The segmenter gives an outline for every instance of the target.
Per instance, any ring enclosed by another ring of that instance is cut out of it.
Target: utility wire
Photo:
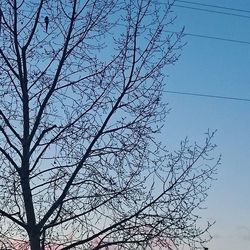
[[[197,93],[189,92],[172,91],[163,91],[163,92],[171,94],[185,95],[201,97],[213,98],[220,99],[232,100],[239,101],[250,102],[250,99],[246,98],[231,97],[227,96],[213,95]]]
[[[195,33],[183,32],[183,35],[195,37],[209,39],[222,41],[226,42],[230,42],[234,43],[250,45],[250,41],[248,41],[233,39],[227,38],[214,36],[204,35]],[[165,32],[173,34],[180,34],[180,31],[175,31],[167,30],[162,31]],[[123,27],[125,27],[125,25],[120,23],[116,23],[116,25]]]
[[[234,43],[250,45],[250,41],[248,41],[233,39],[225,38],[221,37],[213,36],[204,35],[195,33],[184,32],[183,35],[195,37],[208,39],[224,41],[225,42],[230,42]],[[162,31],[165,32],[173,34],[180,34],[180,31],[175,31],[167,30]],[[116,23],[116,25],[123,27],[127,27],[125,25],[120,23]],[[148,29],[147,27],[146,29]]]
[[[209,39],[218,40],[227,42],[231,42],[235,43],[244,44],[250,45],[250,41],[239,40],[226,38],[213,36],[204,35],[195,33],[188,33],[184,32],[183,35],[196,37],[200,38],[204,38]],[[164,32],[175,34],[179,34],[181,32],[167,30],[167,31]]]
[[[230,42],[234,43],[250,45],[250,41],[247,41],[235,39],[226,38],[222,37],[212,36],[200,34],[194,33],[184,32],[183,35],[195,37],[209,39],[222,41],[226,42]],[[166,30],[163,31],[165,32],[174,34],[178,34],[181,32]],[[116,25],[124,27],[127,27],[124,24],[120,23],[116,23]],[[164,5],[166,4],[162,2],[158,2],[158,4],[164,4]],[[247,17],[250,18],[250,16]],[[187,2],[186,0],[185,2]]]
[[[241,44],[245,44],[250,45],[250,41],[239,40],[226,38],[213,36],[204,35],[192,33],[185,33],[185,32],[182,34],[189,36],[203,38],[217,40],[228,42],[238,43]],[[167,31],[168,32],[174,33],[178,33],[179,32]]]
[[[176,0],[176,2],[179,2],[189,4],[189,5],[183,5],[175,4],[174,2],[173,6],[177,7],[190,9],[195,10],[203,11],[213,13],[226,15],[239,17],[246,18],[250,18],[250,16],[246,15],[238,14],[222,11],[212,10],[205,8],[191,7],[190,5],[195,5],[207,7],[213,8],[217,8],[225,10],[230,10],[235,12],[236,11],[241,12],[250,13],[250,10],[245,10],[241,9],[231,8],[223,6],[214,5],[204,4],[196,2],[180,0]],[[157,3],[165,5],[167,3],[161,2]]]
[[[189,9],[203,11],[211,13],[221,14],[230,16],[234,16],[244,18],[248,18],[249,20],[250,16],[238,14],[231,13],[227,12],[212,10],[201,8],[195,7],[191,7],[182,5],[174,4],[173,7],[177,7]]]
[[[247,10],[235,8],[231,8],[226,6],[216,5],[206,4],[198,2],[189,1],[179,0],[175,0],[175,2],[179,2],[189,4],[202,6],[207,7],[216,8],[226,10],[228,10],[240,12],[250,13],[250,10]]]
[[[228,42],[238,43],[241,44],[245,44],[250,45],[250,41],[247,41],[235,39],[226,38],[222,37],[212,36],[194,33],[188,33],[184,32],[183,34],[189,36],[201,38],[217,40]],[[223,6],[214,5],[204,4],[196,2],[180,0],[176,0],[176,2],[181,2],[185,3],[201,5],[202,6],[211,7],[229,10],[237,11],[241,11],[245,12],[250,13],[250,10],[244,10],[240,9],[230,8]],[[187,8],[197,10],[207,11],[210,12],[214,12],[218,14],[222,14],[235,16],[239,17],[250,18],[250,16],[235,14],[226,12],[216,11],[206,9],[187,7],[189,6],[175,5],[175,4],[172,6]],[[170,30],[164,32],[173,33],[174,35],[174,33],[178,34],[180,32],[172,31],[168,31]],[[162,2],[158,2],[158,4],[164,4],[162,5],[166,4]]]

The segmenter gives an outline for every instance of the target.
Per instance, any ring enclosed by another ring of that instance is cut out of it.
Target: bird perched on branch
[[[47,15],[44,20],[45,22],[45,24],[46,34],[48,30],[49,19]]]
[[[2,11],[0,7],[0,33],[1,35],[1,31],[2,21]]]

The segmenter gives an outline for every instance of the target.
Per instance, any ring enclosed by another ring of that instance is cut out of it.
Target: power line
[[[203,11],[211,13],[221,14],[231,16],[235,16],[237,17],[248,18],[249,20],[250,16],[238,14],[231,13],[227,12],[212,10],[201,8],[196,7],[192,7],[181,5],[175,4],[172,6],[177,7],[189,9]]]
[[[244,44],[250,45],[250,41],[247,41],[235,39],[226,38],[222,37],[212,36],[194,33],[188,33],[190,32],[186,33],[182,33],[185,35],[194,37],[210,39],[223,41],[227,42],[231,42],[235,43]],[[229,10],[237,11],[241,11],[245,12],[250,13],[250,10],[245,10],[233,8],[231,8],[223,6],[214,5],[204,4],[196,2],[180,0],[176,0],[176,2],[181,2],[185,3],[201,5],[202,6],[211,7]],[[175,4],[172,6],[187,8],[196,10],[200,10],[209,12],[213,12],[218,14],[222,14],[235,16],[239,17],[250,18],[250,16],[236,14],[225,12],[211,10],[198,8],[188,7],[189,6],[175,5]],[[180,32],[172,31],[167,31],[165,32],[174,33],[178,33]],[[160,4],[165,4],[162,2],[157,2]]]
[[[222,37],[212,36],[200,34],[194,33],[184,32],[183,35],[195,37],[208,39],[217,40],[228,42],[243,44],[250,45],[250,41],[239,40],[235,39],[226,38]],[[165,30],[163,31],[169,33],[174,34],[178,34],[181,32],[179,31],[173,31],[169,30]],[[123,27],[127,27],[124,24],[120,23],[116,23],[116,25]],[[146,28],[146,29],[150,30],[147,28]]]
[[[197,5],[207,7],[222,9],[224,10],[228,10],[240,12],[250,13],[250,10],[246,10],[235,8],[231,8],[226,6],[216,5],[206,4],[198,2],[189,1],[179,0],[174,0],[177,2],[181,2],[183,3]]]
[[[226,38],[222,37],[212,36],[200,34],[194,33],[184,32],[183,35],[195,37],[208,39],[224,41],[225,42],[230,42],[234,43],[250,45],[250,41],[247,41],[235,39]],[[166,30],[164,32],[175,34],[179,34],[181,32]],[[116,25],[124,27],[126,27],[126,25],[121,23],[116,23]],[[166,3],[158,2],[158,4],[164,4]],[[149,28],[145,28],[148,29],[149,31]],[[250,17],[250,16],[248,17],[249,19]],[[186,0],[185,2],[187,2]]]
[[[250,45],[250,41],[247,41],[235,39],[226,38],[222,37],[212,36],[206,35],[195,33],[184,32],[183,35],[195,37],[209,39],[222,41],[226,42],[230,42],[234,43]],[[179,34],[181,32],[179,31],[174,31],[168,30],[164,30],[164,32],[175,34]],[[120,26],[125,27],[125,25],[120,23],[116,23],[116,25]]]
[[[190,9],[195,10],[203,11],[213,13],[226,15],[239,17],[246,18],[250,18],[250,16],[246,15],[238,14],[222,11],[213,10],[205,8],[191,7],[190,5],[195,5],[207,7],[214,8],[219,8],[219,9],[241,12],[250,13],[250,10],[245,10],[241,9],[231,8],[224,6],[215,5],[205,4],[197,2],[188,1],[180,0],[176,0],[176,2],[179,2],[189,4],[189,5],[190,6],[175,4],[174,2],[173,6],[177,7]],[[163,2],[159,2],[159,4],[162,4],[164,5],[167,4]]]
[[[241,40],[231,39],[219,37],[213,36],[203,35],[191,33],[184,33],[184,35],[186,35],[190,36],[203,38],[210,39],[218,40],[222,41],[231,42],[235,43],[246,44],[250,45],[250,42],[249,41],[245,41]]]
[[[250,102],[250,99],[246,98],[231,97],[227,96],[214,95],[206,94],[197,93],[189,92],[172,91],[163,91],[163,92],[172,94],[185,95],[201,97],[214,98],[218,99],[222,99],[238,101]]]
[[[244,44],[250,45],[250,41],[239,40],[235,39],[223,38],[224,37],[211,36],[205,35],[194,33],[188,33],[184,32],[183,35],[196,37],[200,38],[204,38],[209,39],[218,40],[227,42],[231,42],[235,43]],[[181,32],[166,30],[168,31],[164,31],[166,32],[175,34],[175,33],[177,34]]]

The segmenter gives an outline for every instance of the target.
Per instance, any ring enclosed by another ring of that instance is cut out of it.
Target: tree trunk
[[[34,235],[30,235],[30,249],[33,250],[41,250],[40,243],[40,238],[39,234],[34,234],[36,235],[32,234]]]

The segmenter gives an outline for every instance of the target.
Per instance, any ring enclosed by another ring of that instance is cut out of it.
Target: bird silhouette
[[[2,20],[2,11],[0,7],[0,34],[1,34]]]
[[[44,20],[45,22],[45,24],[46,34],[48,30],[49,19],[47,15]]]

